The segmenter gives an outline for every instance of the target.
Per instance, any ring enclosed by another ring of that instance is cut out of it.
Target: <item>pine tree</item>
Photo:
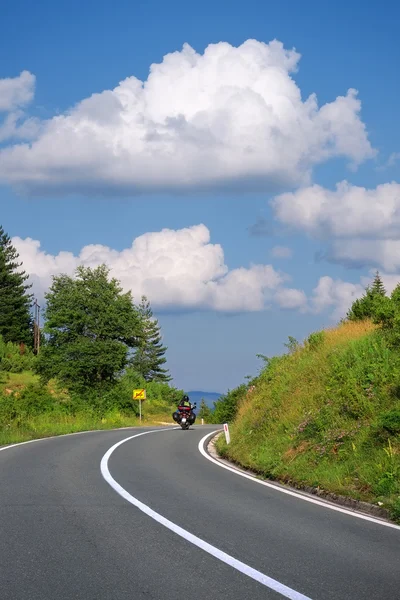
[[[27,291],[32,287],[26,283],[28,276],[25,271],[21,270],[22,263],[18,261],[19,257],[18,252],[12,244],[10,237],[6,233],[0,224],[0,335],[2,335],[5,342],[24,343],[31,347],[33,341],[32,330],[32,317],[30,311],[32,300],[32,295]]]
[[[371,285],[366,287],[366,291],[362,297],[354,301],[350,309],[347,314],[347,318],[352,321],[356,321],[366,319],[375,319],[382,308],[382,303],[386,306],[386,291],[383,283],[378,271],[377,272]]]
[[[168,370],[162,367],[166,362],[165,354],[167,349],[162,343],[162,338],[159,325],[158,320],[154,318],[150,303],[146,297],[142,295],[142,300],[138,307],[139,314],[142,324],[142,332],[141,337],[138,343],[138,347],[131,362],[132,367],[147,381],[152,381],[167,382],[171,380]]]
[[[386,291],[383,283],[378,271],[377,271],[370,289],[373,296],[384,296],[386,295]]]

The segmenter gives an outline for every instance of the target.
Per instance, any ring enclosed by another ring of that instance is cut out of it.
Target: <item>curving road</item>
[[[191,598],[195,600],[255,600],[281,598],[324,600],[394,600],[400,596],[400,528],[389,527],[313,504],[245,479],[206,460],[198,450],[199,441],[216,427],[196,427],[188,432],[170,428],[148,433],[146,429],[93,432],[44,440],[0,450],[0,600],[123,600],[127,599],[176,600]],[[117,443],[131,436],[135,437],[115,447]]]

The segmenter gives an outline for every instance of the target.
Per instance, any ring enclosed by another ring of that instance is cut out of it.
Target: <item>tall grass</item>
[[[336,328],[312,334],[305,343],[290,354],[272,360],[262,372],[254,389],[247,392],[240,401],[237,416],[231,427],[231,443],[228,447],[221,438],[219,448],[223,454],[271,479],[277,479],[301,485],[318,486],[328,491],[381,504],[392,512],[393,517],[400,519],[400,411],[399,396],[400,354],[389,349],[384,339],[370,322],[343,323]]]

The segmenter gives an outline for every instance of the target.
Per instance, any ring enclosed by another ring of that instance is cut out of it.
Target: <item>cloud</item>
[[[27,71],[23,71],[18,77],[12,78],[6,78],[0,79],[0,112],[10,112],[28,104],[33,100],[35,87],[35,76]]]
[[[219,189],[278,191],[284,187],[308,184],[314,166],[332,157],[343,156],[356,165],[375,154],[368,140],[365,126],[360,118],[361,104],[354,89],[319,108],[315,94],[303,101],[300,90],[291,75],[296,72],[300,56],[295,50],[287,50],[276,40],[266,44],[252,39],[237,47],[224,42],[209,45],[201,55],[185,43],[182,50],[165,55],[161,64],[152,64],[148,78],[143,82],[131,75],[114,88],[84,99],[64,114],[43,122],[34,142],[10,145],[0,151],[0,180],[29,193],[102,193],[106,194]],[[17,101],[9,99],[6,104],[11,107]]]
[[[147,295],[156,309],[213,310],[226,312],[257,311],[263,310],[272,302],[285,308],[297,308],[301,303],[301,291],[283,288],[288,276],[277,272],[271,265],[252,265],[248,268],[237,268],[229,270],[224,261],[224,253],[221,245],[210,243],[210,231],[202,224],[188,228],[146,233],[134,239],[131,247],[118,251],[102,245],[90,245],[83,247],[78,256],[68,251],[53,256],[42,250],[38,240],[13,238],[13,242],[19,253],[25,269],[30,275],[35,294],[42,299],[52,280],[52,276],[61,273],[72,274],[78,265],[95,266],[105,262],[110,267],[112,275],[120,280],[125,290],[131,290],[137,300],[143,294]]]
[[[357,268],[375,266],[390,272],[394,272],[400,269],[400,184],[395,182],[382,184],[373,189],[355,186],[343,181],[337,185],[334,191],[315,185],[300,189],[295,192],[282,194],[272,199],[272,205],[276,218],[282,223],[319,239],[329,240],[329,250],[322,255],[330,261]]]
[[[307,297],[303,290],[300,290],[292,288],[280,288],[275,294],[274,298],[280,307],[284,309],[298,309],[304,312],[307,310]]]
[[[373,189],[355,186],[344,181],[336,185],[336,190],[332,191],[317,185],[300,189],[295,192],[282,194],[273,199],[271,203],[277,219],[281,222],[294,228],[319,237],[330,236],[344,238],[364,237],[369,238],[389,238],[400,235],[400,184],[393,182],[380,185]]]
[[[278,258],[291,258],[292,256],[292,251],[290,248],[283,246],[274,246],[271,251],[273,257]]]
[[[400,239],[394,240],[375,240],[356,239],[352,240],[341,240],[333,242],[328,256],[329,260],[342,264],[349,267],[358,268],[374,266],[383,269],[389,273],[395,273],[400,271]]]
[[[4,112],[6,115],[0,125],[0,143],[13,138],[27,140],[36,138],[40,131],[40,124],[38,120],[34,118],[27,118],[25,113],[22,108],[30,103],[34,97],[35,83],[35,76],[27,71],[23,71],[18,77],[10,78],[0,79],[0,113]]]
[[[319,279],[317,286],[314,288],[310,302],[310,307],[312,312],[319,313],[326,311],[328,309],[333,310],[331,317],[332,320],[338,320],[346,315],[347,311],[355,300],[363,295],[365,289],[362,284],[346,282],[339,279],[335,280],[329,276],[324,276]]]
[[[389,155],[389,157],[386,162],[376,166],[375,169],[377,171],[384,171],[391,168],[396,167],[397,167],[397,164],[400,160],[400,152],[394,152]]]
[[[370,286],[376,273],[372,268],[367,276],[361,276],[359,283],[347,282],[340,279],[334,279],[329,276],[324,276],[320,278],[309,299],[305,312],[311,312],[317,314],[330,311],[330,317],[332,321],[336,321],[344,317],[354,301],[363,295],[367,286]],[[400,282],[400,275],[380,272],[380,276],[385,287],[387,294],[391,294],[394,289]]]

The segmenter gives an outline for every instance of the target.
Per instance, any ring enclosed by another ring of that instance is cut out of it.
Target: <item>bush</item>
[[[231,422],[235,419],[239,406],[240,401],[245,397],[248,390],[248,388],[244,383],[238,387],[229,391],[214,403],[214,410],[212,414],[212,422],[218,424]]]
[[[20,373],[26,370],[32,369],[36,358],[32,352],[28,347],[24,346],[22,352],[19,345],[11,342],[5,343],[2,337],[0,335],[0,371],[5,372]]]
[[[0,395],[0,425],[8,424],[14,421],[23,421],[28,418],[42,413],[55,411],[60,407],[56,397],[48,391],[48,389],[40,384],[30,384],[19,393],[14,392],[8,395]]]
[[[323,331],[318,331],[320,332],[315,332],[310,334],[307,340],[308,345],[310,349],[314,350],[321,346],[325,339],[325,332]]]
[[[182,397],[183,391],[171,387],[168,383],[156,382],[146,382],[137,372],[132,369],[128,369],[110,389],[99,395],[99,392],[87,392],[84,397],[86,403],[92,407],[101,415],[111,410],[119,410],[125,413],[139,415],[139,405],[138,401],[133,400],[133,389],[146,389],[146,399],[145,403],[147,410],[153,413],[160,412],[172,412]]]

